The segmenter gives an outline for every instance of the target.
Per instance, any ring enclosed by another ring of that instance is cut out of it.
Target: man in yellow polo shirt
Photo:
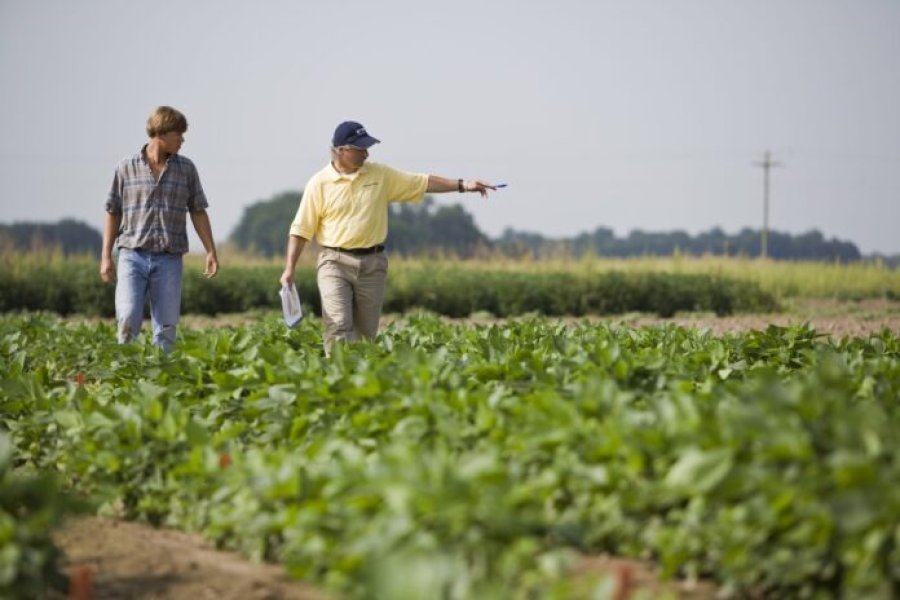
[[[382,308],[388,262],[383,244],[388,234],[388,202],[420,202],[426,193],[459,192],[477,192],[484,197],[493,186],[480,180],[450,179],[433,175],[404,172],[379,163],[367,162],[369,148],[378,142],[359,122],[347,121],[337,126],[332,139],[331,162],[308,181],[296,216],[290,228],[285,268],[280,280],[282,285],[292,285],[297,261],[308,241],[315,238],[321,247],[317,263],[317,280],[322,302],[325,350],[329,352],[334,341],[374,337],[377,332]]]

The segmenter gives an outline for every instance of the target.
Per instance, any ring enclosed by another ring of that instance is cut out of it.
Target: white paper
[[[298,293],[295,284],[292,283],[290,287],[284,285],[279,292],[281,299],[283,314],[283,318],[286,325],[291,328],[297,325],[303,318],[303,314]]]

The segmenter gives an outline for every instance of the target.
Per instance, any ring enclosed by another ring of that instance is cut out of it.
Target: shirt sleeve
[[[122,206],[123,202],[122,195],[122,178],[120,172],[120,168],[117,167],[115,171],[113,179],[107,198],[105,208],[107,213],[118,215],[122,214],[123,211]]]
[[[321,211],[321,193],[320,186],[316,184],[316,180],[314,179],[309,181],[305,188],[295,217],[290,228],[290,235],[301,237],[310,241],[318,230]]]
[[[389,202],[418,202],[422,200],[427,189],[429,175],[420,173],[411,173],[384,166],[385,171],[384,178],[387,197]]]
[[[190,171],[189,178],[190,195],[187,202],[187,207],[190,212],[194,212],[204,210],[208,207],[208,202],[201,184],[198,171],[195,165],[191,162],[189,166]]]

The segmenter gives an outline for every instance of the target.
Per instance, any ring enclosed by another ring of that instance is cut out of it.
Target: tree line
[[[653,232],[634,230],[624,237],[617,237],[611,228],[602,227],[567,238],[549,238],[540,234],[507,229],[500,237],[492,239],[479,229],[472,216],[459,204],[439,204],[429,195],[419,204],[392,204],[389,210],[389,234],[386,242],[392,253],[407,256],[445,256],[463,258],[500,256],[514,258],[550,259],[577,258],[587,255],[610,257],[690,255],[740,256],[755,257],[761,254],[760,230],[745,228],[735,234],[728,234],[718,227],[692,236],[685,231]],[[243,252],[266,257],[280,256],[285,250],[289,226],[302,199],[300,191],[286,191],[248,206],[228,241]],[[68,218],[57,223],[28,223],[0,224],[0,250],[25,252],[41,249],[59,250],[64,254],[100,254],[102,235],[87,224]],[[880,260],[890,267],[900,266],[900,255],[888,256],[879,255],[864,257],[854,243],[824,236],[820,231],[812,230],[798,235],[771,230],[768,237],[768,254],[772,259],[853,262],[864,258]]]
[[[437,252],[463,258],[472,258],[479,250],[492,247],[487,236],[478,229],[472,216],[459,205],[438,205],[429,195],[419,204],[392,204],[389,210],[389,233],[386,243],[393,253],[410,256]],[[241,220],[230,237],[230,241],[242,251],[268,257],[284,254],[289,225],[295,217],[302,196],[301,192],[289,191],[278,194],[268,200],[258,202],[246,208]]]
[[[99,256],[102,246],[102,235],[95,229],[85,223],[71,219],[65,219],[55,223],[44,223],[24,222],[9,224],[0,224],[0,251],[30,252],[35,251],[59,251],[66,255],[77,255],[88,254]]]
[[[518,232],[508,228],[495,243],[505,254],[526,254],[536,258],[559,256],[582,256],[586,254],[611,257],[691,255],[740,256],[755,257],[761,255],[761,231],[745,228],[733,235],[726,234],[720,227],[693,236],[683,231],[659,232],[632,231],[626,237],[618,238],[610,228],[599,227],[592,232],[565,239],[549,239],[537,234]],[[812,230],[798,235],[770,230],[768,238],[768,256],[774,259],[815,260],[853,262],[864,258],[854,243],[833,238],[827,239],[820,231]]]
[[[421,204],[394,204],[390,207],[388,245],[392,253],[408,256],[438,255],[465,258],[480,256],[530,257],[536,259],[581,257],[588,254],[608,257],[692,255],[741,256],[755,257],[761,254],[761,231],[745,228],[731,236],[718,227],[693,236],[683,231],[661,232],[632,231],[625,237],[617,237],[611,229],[603,227],[570,238],[554,239],[538,234],[507,229],[499,238],[491,239],[478,228],[472,216],[459,204],[448,205],[436,203],[432,197],[427,196]],[[230,241],[243,251],[268,256],[280,255],[284,251],[288,225],[293,219],[302,198],[301,192],[285,192],[247,207]],[[775,259],[812,260],[852,262],[864,258],[855,243],[826,237],[816,229],[797,235],[775,231],[768,232],[768,255]],[[900,265],[900,256],[878,257],[892,266]]]

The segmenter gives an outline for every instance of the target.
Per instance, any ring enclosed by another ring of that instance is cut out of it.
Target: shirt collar
[[[331,176],[331,181],[336,182],[342,180],[354,181],[359,175],[366,173],[368,170],[366,163],[355,172],[348,174],[341,173],[334,167],[333,162],[329,162],[328,168]]]
[[[148,144],[144,144],[141,149],[139,153],[140,160],[145,163],[149,166],[149,163],[147,159],[147,152]],[[167,156],[166,165],[169,161],[174,162],[178,160],[179,154],[171,154]]]

